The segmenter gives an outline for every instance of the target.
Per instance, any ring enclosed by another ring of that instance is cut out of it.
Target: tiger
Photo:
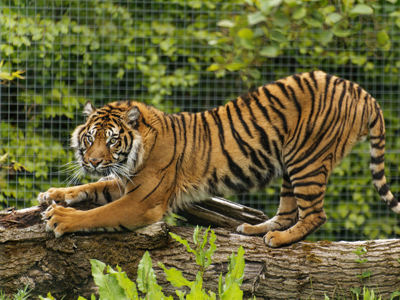
[[[157,222],[167,213],[213,195],[235,194],[263,189],[273,178],[282,177],[279,207],[274,217],[260,224],[252,225],[245,223],[234,229],[238,234],[253,235],[263,235],[263,241],[269,248],[287,246],[302,240],[325,223],[327,218],[323,208],[328,179],[334,168],[359,140],[365,139],[369,134],[372,181],[382,200],[396,213],[400,213],[400,205],[389,189],[384,172],[385,130],[383,114],[376,100],[356,83],[318,70],[293,75],[259,87],[219,107],[199,112],[166,113],[144,103],[133,101],[113,102],[97,109],[89,102],[84,107],[85,123],[74,130],[71,139],[71,146],[75,153],[76,160],[85,172],[102,177],[100,181],[82,185],[62,188],[52,188],[38,195],[39,202],[49,204],[44,216],[47,230],[59,237],[66,233],[101,229],[106,230],[131,230]],[[69,206],[84,200],[93,201],[101,206],[84,211]]]

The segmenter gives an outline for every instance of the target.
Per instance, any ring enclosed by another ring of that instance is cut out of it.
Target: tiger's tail
[[[383,201],[396,213],[400,213],[400,204],[391,192],[388,185],[384,172],[385,135],[385,125],[382,111],[375,99],[369,96],[370,112],[368,121],[370,140],[370,156],[371,154],[370,168],[372,175],[374,185]]]

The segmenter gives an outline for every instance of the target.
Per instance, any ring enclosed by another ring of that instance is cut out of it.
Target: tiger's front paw
[[[74,203],[79,202],[87,198],[87,193],[80,191],[75,187],[73,188],[50,188],[48,191],[40,193],[38,196],[38,200],[40,204],[43,204],[50,205],[53,201],[57,203],[65,203],[66,205],[70,205]]]
[[[256,229],[255,231],[254,226],[246,223],[242,223],[244,224],[239,225],[236,229],[237,232],[243,234],[248,235],[257,234]]]
[[[82,215],[83,211],[80,211],[70,207],[65,207],[53,204],[47,208],[42,215],[42,219],[46,222],[46,231],[53,231],[56,238],[57,238],[68,232],[74,232],[82,229],[80,223],[84,219]]]

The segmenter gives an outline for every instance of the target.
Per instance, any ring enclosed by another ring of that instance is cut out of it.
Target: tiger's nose
[[[91,165],[95,168],[100,165],[100,164],[103,160],[99,158],[90,158],[89,161]]]

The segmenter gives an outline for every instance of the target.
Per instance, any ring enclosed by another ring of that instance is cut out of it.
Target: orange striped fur
[[[244,224],[236,228],[238,232],[246,234],[265,234],[264,242],[273,248],[288,245],[303,239],[325,222],[326,218],[323,208],[324,197],[327,183],[333,168],[351,149],[358,140],[369,135],[371,148],[371,170],[374,184],[381,197],[396,213],[400,213],[400,205],[389,190],[384,173],[385,126],[382,113],[376,100],[357,84],[319,71],[291,76],[261,87],[222,106],[204,112],[168,114],[138,102],[113,102],[97,110],[90,104],[85,105],[86,123],[77,127],[72,136],[72,146],[75,150],[77,161],[87,171],[104,177],[104,181],[68,188],[53,188],[39,195],[39,201],[46,202],[53,200],[69,204],[88,199],[104,205],[88,211],[82,211],[54,204],[46,211],[47,228],[54,231],[57,236],[70,232],[100,228],[115,230],[122,228],[134,229],[160,220],[167,211],[205,198],[209,195],[223,195],[261,189],[274,177],[283,176],[280,205],[275,217],[259,225]]]

